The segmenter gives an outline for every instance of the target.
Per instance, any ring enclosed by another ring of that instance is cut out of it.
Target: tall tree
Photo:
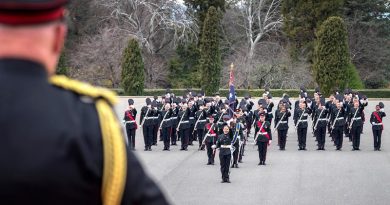
[[[324,1],[312,0],[284,0],[282,4],[282,12],[284,19],[284,30],[286,34],[290,41],[291,47],[291,53],[293,57],[297,58],[301,56],[308,57],[310,63],[312,59],[312,53],[314,49],[314,45],[315,35],[316,30],[328,17],[333,16],[340,16],[342,10],[343,0],[328,0]]]
[[[345,0],[344,11],[345,20],[347,25],[349,36],[349,44],[352,62],[356,65],[360,75],[368,88],[376,88],[385,87],[390,76],[390,14],[390,3],[386,0],[372,0],[368,1],[364,0]]]
[[[350,60],[348,43],[347,38],[347,31],[343,19],[339,17],[330,17],[321,25],[317,34],[318,39],[316,43],[314,55],[314,64],[313,66],[314,70],[315,78],[317,82],[325,94],[329,94],[333,90],[337,88],[344,89],[347,85],[348,70],[351,63]]]
[[[203,88],[207,94],[213,93],[219,90],[220,83],[221,67],[220,41],[219,32],[221,15],[219,11],[214,7],[210,7],[207,14],[204,24],[203,34],[202,36],[200,49],[201,55],[200,63],[201,73],[202,78],[201,79]]]
[[[225,12],[226,2],[226,0],[184,0],[185,4],[190,11],[194,13],[196,17],[198,22],[199,32],[199,41],[200,43],[202,32],[203,34],[203,27],[208,11],[210,7],[213,7],[220,11]]]
[[[121,72],[122,80],[122,86],[126,94],[133,95],[142,95],[144,87],[144,64],[142,58],[141,53],[138,42],[134,39],[131,39],[128,44],[123,53],[122,62],[122,74]]]

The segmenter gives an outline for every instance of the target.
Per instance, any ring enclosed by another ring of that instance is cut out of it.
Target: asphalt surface
[[[361,137],[361,151],[351,151],[352,148],[348,138],[344,138],[342,151],[336,151],[329,137],[327,137],[325,151],[317,151],[315,139],[308,130],[307,151],[298,151],[297,140],[297,135],[293,127],[292,117],[289,121],[290,127],[287,140],[286,151],[279,151],[276,145],[277,136],[273,134],[273,142],[268,151],[266,166],[257,166],[259,161],[257,148],[253,146],[253,137],[248,143],[243,161],[238,168],[231,169],[230,178],[231,184],[221,183],[221,176],[218,155],[217,151],[215,165],[206,165],[207,161],[206,151],[198,151],[198,142],[190,146],[188,151],[180,151],[180,144],[171,147],[171,151],[162,151],[163,143],[159,141],[157,146],[152,147],[153,151],[149,152],[142,151],[144,147],[142,131],[138,128],[136,136],[136,154],[146,170],[162,189],[172,204],[180,205],[237,204],[321,204],[338,204],[342,205],[349,204],[390,204],[390,111],[384,121],[385,127],[382,138],[382,152],[373,151],[373,140],[371,126],[367,121],[364,126],[364,132]],[[127,106],[127,98],[121,98],[116,110],[118,117],[122,120],[124,111]],[[368,120],[378,101],[370,101],[365,110],[367,120]],[[145,101],[141,98],[136,98],[135,103],[138,114]],[[390,107],[390,101],[384,101],[385,109]],[[139,113],[136,120],[139,122]],[[275,103],[280,100],[274,99]]]

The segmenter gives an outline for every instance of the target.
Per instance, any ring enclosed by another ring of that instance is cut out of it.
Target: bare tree
[[[74,69],[72,73],[72,76],[85,81],[100,85],[109,86],[115,88],[119,87],[120,81],[121,61],[122,53],[129,38],[119,29],[104,27],[95,36],[87,37],[80,42],[82,42],[77,48],[77,49],[70,53],[71,65]]]
[[[157,53],[172,42],[174,43],[180,40],[185,39],[190,36],[196,36],[197,29],[196,25],[183,6],[174,0],[97,0],[96,2],[111,11],[111,15],[109,17],[117,20],[122,29],[123,29],[130,35],[134,36],[149,53],[153,54]]]
[[[234,22],[238,27],[241,32],[246,40],[245,59],[241,59],[244,61],[242,69],[245,78],[241,86],[249,86],[249,77],[254,75],[250,72],[257,66],[255,58],[256,51],[259,49],[258,46],[261,41],[270,38],[271,35],[277,33],[280,29],[282,25],[282,18],[280,12],[281,0],[240,0],[235,6],[234,10],[236,11],[235,13]]]

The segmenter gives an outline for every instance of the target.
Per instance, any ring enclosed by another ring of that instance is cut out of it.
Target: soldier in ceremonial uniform
[[[0,147],[0,162],[3,166],[0,170],[0,190],[1,204],[60,205],[69,205],[108,204],[112,205],[127,204],[168,204],[158,187],[145,173],[142,167],[132,152],[128,149],[118,121],[113,109],[117,99],[112,92],[94,87],[62,76],[54,76],[59,57],[65,40],[67,27],[64,22],[65,6],[66,0],[1,0],[0,5],[0,108],[1,112],[0,119],[1,140]]]
[[[229,174],[229,168],[231,160],[231,146],[232,138],[229,126],[228,125],[224,125],[223,130],[223,134],[219,135],[218,140],[217,138],[216,146],[213,145],[213,148],[219,148],[219,154],[220,164],[221,168],[220,168],[222,176],[222,183],[230,183]]]
[[[315,112],[315,119],[316,119],[314,127],[314,131],[318,144],[318,149],[316,150],[325,150],[325,145],[326,129],[328,118],[327,120],[328,111],[325,106],[325,100],[323,97],[321,100],[320,98],[320,103],[317,108]]]
[[[280,148],[278,149],[283,150],[285,150],[286,141],[287,137],[288,130],[289,128],[288,123],[288,119],[291,115],[291,113],[289,109],[289,105],[288,101],[284,100],[283,100],[281,104],[279,109],[275,111],[275,129],[277,130],[278,134],[278,144]]]
[[[374,111],[371,115],[370,122],[372,125],[373,136],[374,142],[374,150],[376,151],[380,151],[381,145],[381,140],[382,132],[384,127],[383,122],[383,117],[387,116],[386,115],[384,109],[384,105],[381,101],[377,106],[376,104],[376,111]]]
[[[205,126],[205,132],[206,130],[205,137],[203,143],[204,144],[206,145],[207,154],[208,158],[208,162],[207,165],[214,165],[214,161],[215,155],[214,149],[212,149],[212,146],[215,145],[218,137],[217,134],[217,125],[218,124],[214,123],[214,119],[211,115],[208,120],[209,121]]]
[[[359,100],[357,99],[353,101],[353,106],[354,107],[350,108],[350,112],[348,113],[350,122],[349,123],[349,127],[348,129],[351,135],[352,139],[352,144],[353,148],[352,151],[359,150],[360,150],[360,137],[363,125],[362,117],[365,104],[360,104]]]
[[[129,106],[127,110],[125,112],[123,120],[125,124],[127,136],[128,138],[128,143],[131,150],[135,150],[135,138],[136,130],[138,127],[138,126],[135,119],[136,119],[137,111],[134,106],[134,101],[133,99],[129,99],[128,102]]]
[[[190,111],[186,102],[184,101],[182,101],[182,107],[181,105],[182,110],[180,111],[179,112],[178,119],[180,119],[179,123],[177,127],[177,131],[179,135],[181,142],[181,151],[185,150],[186,152],[188,149],[189,141],[191,132],[190,130],[191,126],[190,124],[189,117]]]
[[[156,119],[157,108],[151,106],[152,103],[150,98],[146,98],[145,103],[146,101],[146,106],[145,106],[141,108],[140,123],[141,127],[142,125],[144,140],[145,147],[144,151],[152,151],[151,147],[153,142],[154,132]]]
[[[259,159],[260,161],[258,165],[266,165],[265,160],[266,162],[267,147],[271,144],[272,140],[271,125],[271,123],[265,120],[265,113],[261,113],[260,115],[260,119],[257,123],[255,129],[257,134],[255,139],[255,143],[258,145]]]
[[[244,127],[241,116],[241,111],[240,109],[236,109],[234,115],[232,119],[228,121],[230,125],[230,127],[232,134],[233,137],[232,146],[234,146],[233,158],[233,162],[231,166],[231,168],[238,168],[238,162],[240,150],[241,147],[240,144],[243,143],[244,137],[243,133]]]
[[[179,122],[178,116],[179,112],[179,108],[180,109],[178,105],[181,102],[178,102],[178,99],[174,98],[172,104],[172,111],[170,121],[171,119],[171,131],[170,135],[171,139],[171,145],[177,145],[177,138],[178,138],[176,130]]]
[[[171,116],[173,112],[169,103],[168,103],[164,105],[164,109],[161,112],[159,116],[160,116],[160,120],[161,122],[159,126],[159,127],[162,137],[164,144],[163,152],[164,151],[169,151],[170,149],[170,135],[172,131],[172,127]]]
[[[332,125],[331,129],[331,133],[333,136],[336,148],[336,150],[340,151],[342,147],[343,141],[343,132],[344,126],[346,122],[345,119],[345,114],[346,116],[345,110],[343,106],[342,97],[338,95],[336,97],[336,108],[332,110],[331,117]]]
[[[308,121],[308,116],[312,113],[311,109],[308,108],[306,104],[306,102],[300,102],[299,104],[299,108],[295,110],[294,121],[294,122],[298,137],[298,145],[299,149],[297,150],[306,150],[306,146],[307,132],[308,124],[307,119]]]
[[[195,114],[195,119],[196,119],[194,131],[195,132],[197,133],[197,137],[199,142],[199,145],[198,150],[204,150],[204,146],[202,146],[203,138],[205,134],[204,131],[205,131],[205,127],[207,115],[207,113],[204,106],[204,102],[203,101],[196,103],[199,105],[199,109]]]

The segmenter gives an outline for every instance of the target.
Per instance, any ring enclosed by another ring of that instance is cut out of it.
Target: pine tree
[[[208,11],[210,7],[213,7],[220,11],[225,12],[226,2],[226,0],[184,0],[185,4],[189,10],[193,12],[197,18],[198,22],[199,32],[199,38],[201,41],[201,36],[203,32],[204,21],[205,21]]]
[[[220,44],[219,32],[220,24],[220,14],[215,7],[210,7],[205,20],[203,33],[201,41],[201,45],[200,49],[201,55],[200,63],[201,75],[202,86],[206,93],[213,93],[219,90],[220,83],[221,67],[221,57],[219,44]]]
[[[291,54],[294,58],[298,58],[302,54],[308,57],[308,61],[311,62],[314,49],[314,42],[316,37],[315,32],[317,29],[328,17],[341,15],[343,0],[328,0],[324,1],[310,0],[284,0],[282,4],[282,14],[284,18],[284,31],[289,39],[291,46]]]
[[[319,85],[325,94],[330,94],[331,91],[337,88],[343,90],[348,84],[347,77],[348,79],[349,66],[351,65],[347,37],[347,31],[343,19],[339,17],[330,17],[321,25],[317,35],[317,40],[314,55],[314,63],[313,68],[316,80]]]
[[[131,95],[142,95],[144,87],[144,65],[140,49],[138,43],[135,39],[131,39],[128,44],[123,53],[122,60],[122,72],[121,74],[122,80],[121,82],[123,87],[126,94]]]

